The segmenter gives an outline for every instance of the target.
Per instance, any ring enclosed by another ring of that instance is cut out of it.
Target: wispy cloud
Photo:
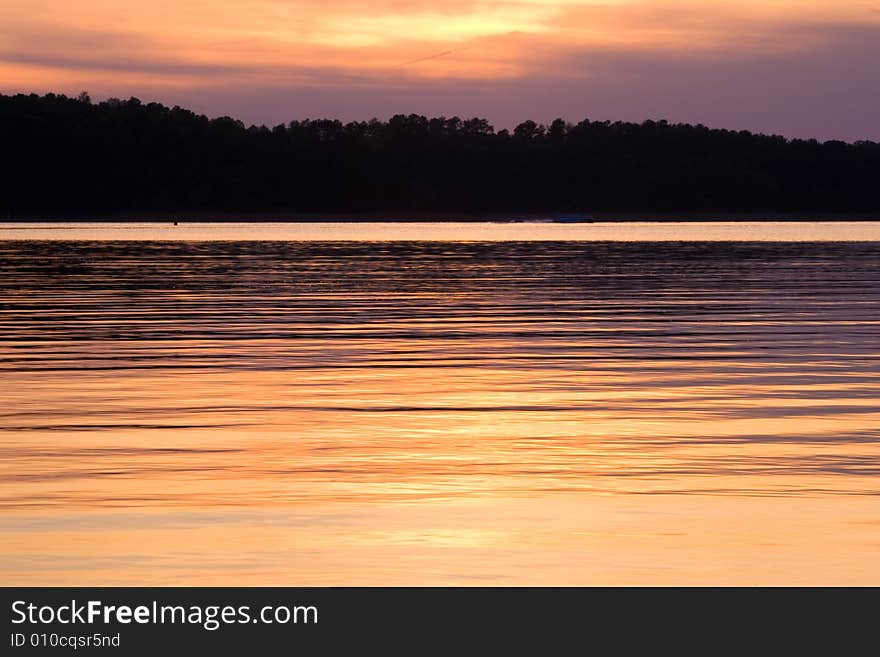
[[[409,60],[396,65],[395,68],[406,66],[433,60],[450,55],[465,49],[463,48],[458,49],[448,50],[430,55]]]
[[[718,124],[731,120],[731,109],[715,99],[738,97],[738,124],[778,130],[787,110],[791,133],[822,128],[827,135],[877,136],[877,126],[863,118],[878,111],[869,58],[876,56],[880,22],[877,4],[858,0],[596,0],[451,0],[447,4],[424,0],[378,0],[369,4],[356,0],[256,0],[245,5],[231,0],[159,0],[131,5],[110,0],[5,0],[0,9],[0,91],[90,90],[96,95],[154,94],[175,102],[190,102],[212,113],[242,113],[250,120],[271,121],[307,107],[327,114],[360,116],[410,108],[430,113],[484,114],[498,122],[527,115],[580,117],[600,113],[631,118],[663,115]],[[268,98],[296,98],[279,107]],[[788,103],[778,90],[788,89]]]

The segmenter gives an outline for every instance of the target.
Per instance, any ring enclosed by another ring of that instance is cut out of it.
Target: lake
[[[0,580],[6,585],[459,585],[880,584],[880,223],[745,224],[124,224],[0,224]]]

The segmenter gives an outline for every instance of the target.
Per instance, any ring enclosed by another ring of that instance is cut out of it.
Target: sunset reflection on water
[[[0,570],[4,584],[284,584],[289,585],[462,584],[880,584],[880,421],[878,349],[880,243],[636,243],[70,242],[0,242],[0,505]]]

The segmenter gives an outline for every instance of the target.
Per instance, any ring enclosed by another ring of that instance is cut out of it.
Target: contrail
[[[467,49],[468,48],[457,48],[459,49],[454,49],[415,59],[398,64],[392,68],[397,68],[410,65],[421,62],[439,58]]]

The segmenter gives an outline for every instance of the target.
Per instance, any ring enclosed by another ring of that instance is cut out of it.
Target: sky
[[[0,0],[0,93],[88,92],[96,99],[131,96],[184,106],[211,116],[230,115],[249,123],[273,125],[300,118],[370,119],[401,113],[489,118],[497,127],[511,127],[523,120],[628,120],[663,119],[800,137],[880,141],[880,0],[445,0],[19,0]]]

